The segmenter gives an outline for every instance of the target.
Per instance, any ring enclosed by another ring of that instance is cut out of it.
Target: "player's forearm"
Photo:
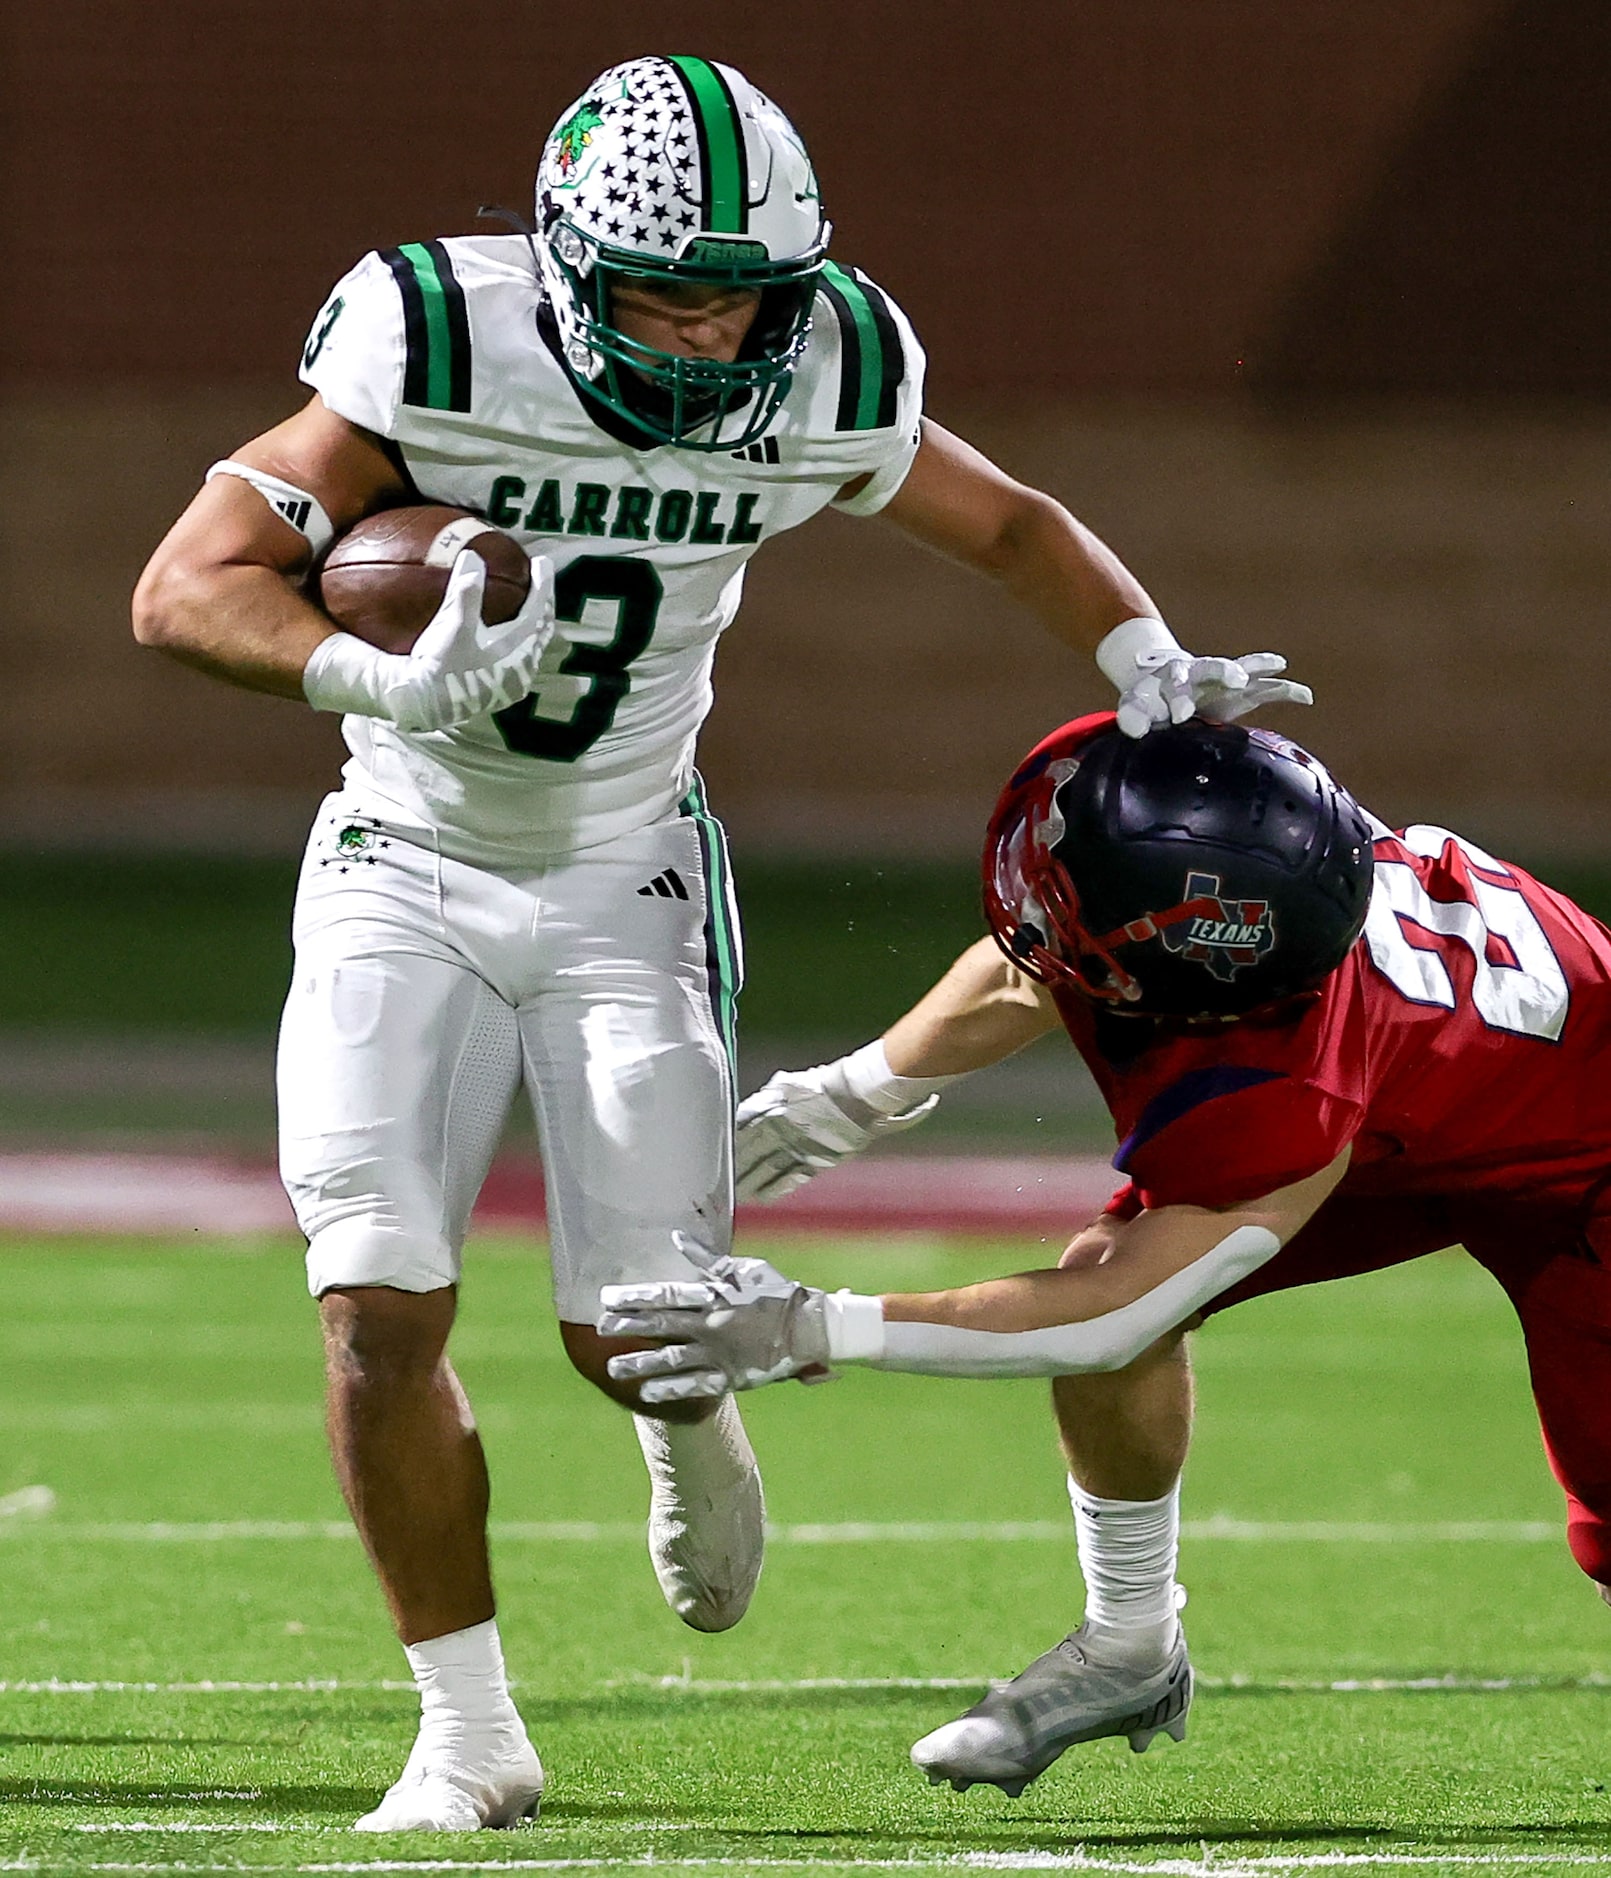
[[[303,673],[313,649],[334,630],[329,619],[296,591],[289,578],[269,567],[247,564],[216,564],[198,567],[155,560],[136,590],[133,613],[136,639],[212,676],[240,687],[288,698],[303,698]]]
[[[1194,1207],[1168,1207],[1113,1224],[1110,1253],[1102,1262],[1036,1269],[967,1286],[923,1294],[893,1294],[882,1299],[886,1322],[924,1323],[1006,1335],[1090,1322],[1131,1306],[1171,1278],[1200,1262],[1241,1226],[1256,1223],[1240,1213],[1227,1214]]]
[[[854,1360],[892,1369],[977,1377],[1097,1372],[1124,1367],[1218,1296],[1264,1264],[1299,1230],[1345,1175],[1350,1156],[1346,1148],[1326,1169],[1269,1195],[1225,1212],[1179,1204],[1145,1212],[1112,1228],[1112,1254],[1097,1264],[1086,1261],[933,1294],[898,1294],[836,1306],[856,1340]]]
[[[1271,1230],[1242,1224],[1225,1232],[1188,1264],[1141,1286],[1131,1284],[1110,1265],[1089,1270],[1028,1273],[955,1292],[864,1300],[828,1299],[830,1354],[885,1369],[980,1379],[1109,1372],[1127,1367],[1162,1338],[1190,1320],[1204,1305],[1274,1256],[1281,1242]]]
[[[1061,504],[1040,492],[1025,490],[1025,499],[1016,505],[996,547],[994,572],[1011,594],[1034,613],[1053,634],[1076,650],[1091,654],[1113,628],[1134,617],[1158,617],[1158,609],[1142,585],[1111,549]]]
[[[1012,965],[990,938],[971,946],[932,989],[885,1033],[884,1046],[891,1070],[900,1077],[927,1078],[968,1073],[1000,1061],[1057,1026],[1057,1012],[1045,990]]]

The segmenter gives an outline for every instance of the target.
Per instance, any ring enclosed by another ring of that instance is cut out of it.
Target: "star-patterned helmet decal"
[[[674,259],[682,242],[698,226],[701,183],[698,131],[686,89],[667,60],[646,57],[611,68],[567,112],[546,145],[539,173],[539,194],[545,204],[603,243],[637,248],[666,259]]]

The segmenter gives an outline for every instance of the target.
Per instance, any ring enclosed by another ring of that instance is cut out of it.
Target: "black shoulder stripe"
[[[863,289],[880,341],[882,367],[877,403],[876,428],[886,428],[895,424],[897,413],[897,394],[905,375],[904,350],[896,324],[883,291],[858,270],[853,270],[857,282]]]
[[[429,343],[423,295],[412,263],[399,247],[382,251],[381,257],[398,284],[403,305],[405,338],[405,363],[402,402],[420,407],[428,403]]]
[[[442,290],[449,337],[449,409],[467,413],[471,408],[471,341],[467,305],[462,285],[458,282],[450,256],[441,240],[432,240],[423,244],[435,263]]]
[[[857,429],[859,393],[862,375],[860,335],[855,317],[846,297],[825,271],[820,281],[820,290],[833,310],[839,329],[843,359],[835,424],[837,430]]]
[[[856,271],[847,271],[830,261],[825,263],[819,277],[821,290],[835,313],[841,338],[842,362],[836,428],[842,430],[872,430],[892,427],[897,420],[899,388],[905,376],[905,359],[898,326],[886,298],[878,288]]]
[[[404,312],[405,363],[402,402],[410,406],[468,413],[472,403],[471,342],[466,299],[443,241],[434,240],[385,251],[380,255],[399,286]]]

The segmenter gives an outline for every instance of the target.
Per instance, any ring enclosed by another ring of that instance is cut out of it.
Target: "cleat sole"
[[[1127,1737],[1133,1753],[1144,1753],[1161,1734],[1178,1743],[1184,1742],[1186,1731],[1186,1716],[1182,1714],[1173,1720],[1158,1727],[1136,1731]]]

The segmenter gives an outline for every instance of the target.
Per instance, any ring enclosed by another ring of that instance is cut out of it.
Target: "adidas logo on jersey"
[[[780,460],[779,446],[776,437],[768,436],[730,453],[735,460],[776,465]]]
[[[690,897],[687,887],[674,868],[667,868],[664,872],[636,891],[639,896],[655,896],[688,901]]]

